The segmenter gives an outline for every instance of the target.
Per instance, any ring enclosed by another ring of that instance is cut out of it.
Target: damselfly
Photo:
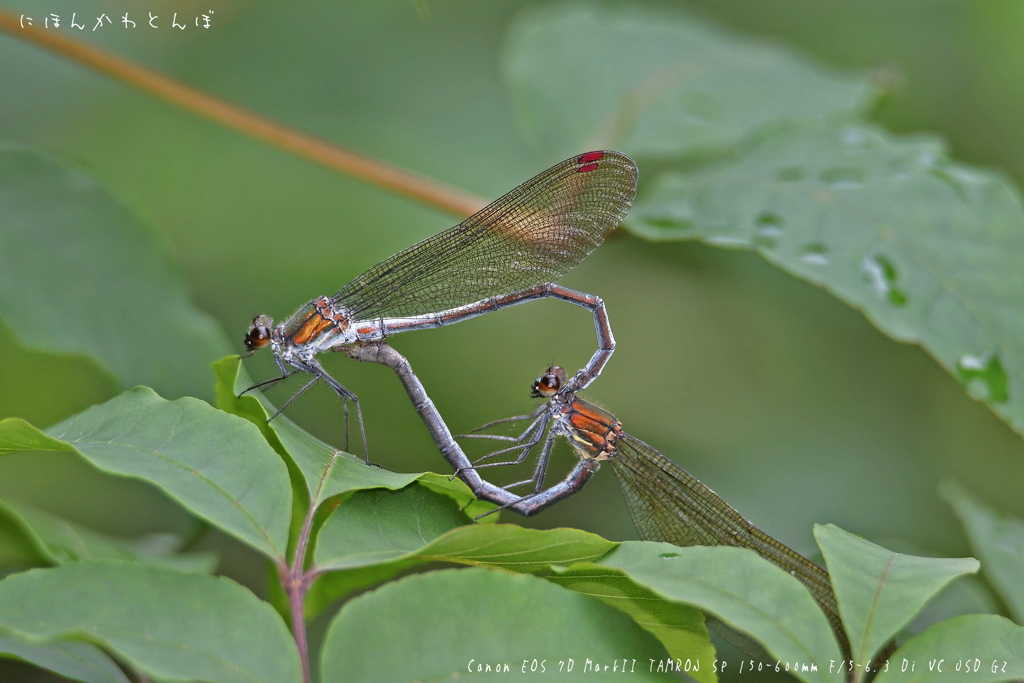
[[[503,423],[530,420],[529,426],[518,438],[481,433],[466,435],[515,443],[485,456],[482,461],[507,452],[521,451],[516,459],[507,462],[475,464],[473,468],[522,463],[537,444],[543,443],[533,477],[504,488],[533,483],[540,494],[555,439],[560,435],[566,438],[582,460],[597,463],[608,462],[616,474],[634,524],[641,539],[667,542],[680,546],[732,546],[748,548],[792,575],[804,584],[827,617],[845,653],[850,650],[829,575],[825,570],[754,526],[710,489],[651,446],[623,431],[621,423],[613,414],[576,396],[571,387],[567,388],[565,371],[554,365],[533,383],[531,395],[550,399],[530,415],[524,415],[488,423],[475,432]]]
[[[587,257],[624,218],[635,197],[638,170],[633,160],[614,151],[593,151],[563,161],[515,189],[461,223],[389,258],[354,279],[332,297],[318,296],[276,327],[269,315],[256,316],[245,337],[245,346],[252,352],[270,345],[282,375],[250,387],[247,391],[271,385],[301,371],[313,378],[282,406],[281,411],[316,382],[323,380],[344,402],[347,447],[348,400],[355,404],[367,462],[365,429],[357,396],[327,373],[315,357],[327,350],[338,351],[359,343],[379,341],[394,333],[449,325],[510,306],[541,298],[556,298],[590,310],[594,317],[599,349],[570,382],[574,389],[583,389],[599,375],[615,348],[603,300],[553,283]]]

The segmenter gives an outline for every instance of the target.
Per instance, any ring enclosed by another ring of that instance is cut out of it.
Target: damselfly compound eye
[[[249,351],[254,351],[262,348],[269,343],[271,335],[272,319],[264,315],[254,318],[244,339],[244,344]]]
[[[556,390],[560,389],[566,380],[566,372],[560,366],[550,366],[544,376]]]
[[[536,398],[541,397],[548,398],[558,393],[564,383],[566,378],[566,374],[564,370],[557,366],[552,366],[539,378],[534,383],[532,388],[531,397]]]

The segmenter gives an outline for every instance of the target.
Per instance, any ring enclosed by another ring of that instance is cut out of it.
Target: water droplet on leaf
[[[690,220],[683,218],[663,216],[665,217],[646,217],[642,218],[643,222],[652,227],[657,228],[668,228],[680,230],[685,230],[692,229],[693,226]]]
[[[706,243],[723,248],[730,248],[741,249],[746,248],[750,245],[750,241],[743,237],[739,237],[728,235],[713,235],[706,238]]]
[[[896,286],[898,272],[895,266],[888,258],[881,254],[876,253],[864,258],[862,262],[862,272],[874,291],[882,298],[894,306],[904,306],[907,302],[907,298],[904,292]]]
[[[806,263],[813,265],[822,266],[828,265],[829,261],[827,255],[830,252],[827,246],[818,242],[814,242],[803,245],[800,249],[800,259]]]
[[[1006,374],[1002,367],[998,355],[993,353],[977,355],[965,354],[957,361],[957,375],[966,386],[969,394],[976,399],[989,401],[993,403],[1005,403],[1008,399],[1007,386],[1008,382]]]
[[[755,224],[759,226],[773,226],[779,228],[781,228],[784,222],[780,216],[771,212],[766,211],[759,214],[755,220]]]
[[[757,228],[753,239],[754,243],[760,246],[768,248],[776,248],[778,240],[784,233],[781,227],[785,221],[779,216],[771,212],[761,212],[754,221]]]
[[[862,146],[867,140],[867,136],[866,132],[863,128],[855,127],[849,127],[843,130],[843,141],[845,145],[857,147]]]

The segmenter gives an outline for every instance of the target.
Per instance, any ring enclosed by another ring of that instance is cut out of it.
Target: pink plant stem
[[[307,589],[306,582],[301,578],[296,581],[290,579],[286,588],[290,602],[294,636],[297,648],[299,652],[304,683],[310,683],[310,674],[309,659],[304,608],[304,602]]]
[[[308,573],[304,570],[306,552],[314,518],[317,507],[311,501],[297,543],[291,567],[281,573],[282,583],[289,598],[295,642],[300,656],[304,683],[310,683],[310,671],[308,646],[306,630],[304,602],[310,585],[316,574],[315,568],[311,567]]]

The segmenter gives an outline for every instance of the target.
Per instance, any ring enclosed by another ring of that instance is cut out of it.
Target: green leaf
[[[925,558],[895,553],[830,524],[814,526],[814,535],[825,559],[833,584],[843,622],[850,640],[853,659],[856,664],[864,665],[901,629],[906,626],[931,598],[957,576],[977,572],[979,562],[972,558]]]
[[[345,492],[376,488],[401,489],[421,477],[422,473],[405,474],[392,472],[376,467],[367,467],[364,461],[329,445],[306,432],[282,414],[269,423],[267,419],[278,411],[258,390],[238,398],[239,394],[254,384],[237,356],[229,356],[215,363],[217,404],[222,410],[247,419],[259,427],[267,440],[280,453],[291,460],[302,474],[311,500],[316,507],[328,498]]]
[[[714,615],[733,628],[754,638],[783,663],[795,663],[810,670],[790,672],[803,681],[842,681],[842,676],[831,663],[843,660],[827,619],[800,582],[749,549],[729,547],[694,547],[682,548],[666,543],[644,542],[625,542],[613,553],[597,564],[622,571],[633,580],[667,599],[690,604]]]
[[[51,559],[49,550],[42,541],[33,531],[22,517],[0,502],[0,568],[7,574],[13,569],[50,564],[54,563]]]
[[[514,99],[520,127],[526,136],[560,157],[597,147],[614,147],[639,156],[673,157],[728,148],[749,133],[775,120],[818,120],[835,113],[862,111],[872,99],[872,89],[866,78],[831,73],[784,48],[741,39],[680,12],[629,7],[625,8],[565,4],[524,11],[512,29],[501,65]]]
[[[536,572],[555,566],[566,566],[580,562],[595,561],[615,548],[618,544],[582,530],[563,528],[547,530],[535,530],[507,524],[465,526],[445,534],[417,553],[420,557],[433,560],[455,562],[501,568],[517,572]]]
[[[0,457],[25,451],[36,450],[61,451],[74,451],[71,447],[59,440],[50,437],[25,421],[17,418],[8,418],[0,422]]]
[[[413,680],[447,681],[462,680],[481,666],[509,666],[509,672],[521,672],[525,665],[528,675],[534,661],[552,678],[572,660],[575,674],[584,676],[588,666],[609,666],[604,678],[620,675],[624,662],[631,680],[665,680],[665,674],[649,673],[650,666],[665,662],[666,653],[654,637],[631,621],[625,614],[601,602],[534,577],[475,569],[437,571],[402,579],[348,602],[329,627],[323,644],[322,671],[323,683],[402,682]]]
[[[67,678],[88,683],[130,683],[128,679],[117,665],[99,648],[92,644],[78,641],[60,641],[47,644],[36,644],[0,634],[0,656],[22,660],[53,672]]]
[[[714,680],[711,666],[715,656],[699,611],[669,602],[630,581],[629,577],[601,566],[594,571],[577,563],[597,560],[616,547],[615,543],[575,529],[532,530],[513,525],[467,525],[467,517],[447,498],[417,485],[398,491],[369,491],[356,493],[336,508],[321,528],[315,553],[317,568],[330,571],[316,580],[306,600],[306,617],[311,618],[341,596],[390,579],[409,568],[428,562],[448,562],[500,568],[516,572],[544,572],[573,564],[573,572],[555,574],[548,578],[575,590],[597,596],[626,613],[664,642],[672,657],[702,662],[700,680]]]
[[[347,540],[357,541],[352,535],[353,524],[345,513],[338,513],[346,507],[344,503],[331,516],[338,516],[339,522],[326,521],[319,540],[315,559],[318,565],[357,566],[374,562],[374,556],[387,560],[414,557],[422,561],[442,561],[502,568],[517,572],[536,572],[558,565],[566,566],[578,562],[593,561],[608,553],[616,544],[593,534],[574,529],[534,530],[512,525],[474,525],[460,526],[432,539],[419,539],[419,548],[411,549],[417,542],[417,537],[399,532],[398,517],[392,517],[393,522],[379,526],[375,535],[367,534],[358,539],[358,545],[354,556],[348,557],[345,545]],[[403,545],[399,554],[391,555],[387,551],[400,534]],[[430,533],[438,531],[439,523]],[[360,512],[357,519],[365,519]],[[447,521],[454,523],[454,515]]]
[[[316,565],[322,569],[343,569],[384,563],[419,551],[446,532],[471,522],[453,500],[419,485],[414,484],[398,491],[376,490],[357,492],[335,509],[324,523],[317,537],[315,557]]]
[[[306,596],[304,612],[307,621],[311,620],[326,609],[337,600],[353,593],[391,580],[406,570],[423,564],[419,559],[414,558],[394,561],[381,565],[370,565],[339,571],[328,572],[317,577]]]
[[[429,472],[421,474],[417,482],[420,485],[454,500],[457,506],[464,511],[469,518],[475,519],[477,524],[494,524],[499,521],[500,513],[496,512],[482,517],[480,516],[493,511],[499,506],[488,501],[478,499],[464,482],[450,475],[444,475]]]
[[[256,598],[251,592],[228,579],[122,562],[77,563],[49,569],[38,569],[13,575],[0,582],[0,627],[39,642],[73,636],[97,642],[154,678],[209,681],[219,683],[284,683],[301,680],[298,654],[288,629],[273,608]]]
[[[578,562],[593,561],[607,554],[616,544],[593,534],[574,529],[534,530],[505,524],[469,524],[465,515],[443,496],[416,486],[392,493],[374,491],[357,493],[337,507],[324,523],[316,540],[315,563],[320,569],[337,570],[319,578],[311,589],[306,614],[311,617],[343,594],[386,580],[415,565],[431,562],[448,562],[500,568],[516,572],[537,572],[549,570],[554,565],[567,566]]]
[[[922,633],[930,627],[946,619],[966,614],[1000,614],[1004,608],[992,589],[989,583],[977,574],[960,576],[945,586],[900,633],[897,637],[901,642]]]
[[[173,397],[187,395],[210,397],[208,365],[231,348],[217,323],[190,303],[184,282],[164,242],[128,208],[96,180],[34,150],[0,144],[0,316],[20,343],[28,348],[63,354],[88,354],[116,376],[125,388],[141,384],[154,387],[162,394]]]
[[[1008,606],[1015,621],[1024,624],[1024,520],[1001,515],[994,510],[982,504],[963,488],[950,480],[940,484],[939,495],[952,506],[964,527],[973,550],[981,560],[983,573],[996,588]]]
[[[665,172],[635,206],[628,220],[632,230],[650,239],[698,239],[714,246],[757,251],[769,262],[795,276],[820,286],[865,314],[879,329],[896,340],[917,343],[964,383],[972,396],[984,401],[1018,431],[1024,433],[1024,316],[1018,314],[1024,302],[1024,213],[1017,190],[1002,177],[950,162],[941,143],[928,139],[898,139],[871,128],[853,125],[844,127],[788,127],[751,140],[736,158],[692,172]]]
[[[211,573],[217,568],[218,560],[216,553],[210,552],[175,554],[181,541],[175,534],[155,534],[135,539],[123,539],[104,534],[22,503],[0,501],[0,515],[11,527],[19,530],[26,544],[34,549],[35,558],[45,564],[56,565],[71,561],[114,559],[141,562],[188,571]]]
[[[286,549],[291,508],[291,494],[286,468],[281,459],[250,424],[189,397],[168,402],[142,386],[84,412],[42,432],[15,418],[0,421],[0,456],[21,450],[58,450],[76,452],[104,472],[141,479],[155,485],[187,509],[280,562]]]
[[[661,641],[672,658],[685,662],[700,663],[695,667],[689,667],[688,674],[700,682],[711,683],[718,680],[715,670],[716,651],[709,638],[703,615],[699,610],[685,604],[669,601],[633,581],[622,572],[598,565],[576,564],[570,568],[548,577],[550,581],[577,592],[597,598],[629,615],[639,625],[650,632]]]
[[[878,674],[877,683],[896,681],[902,683],[934,681],[969,681],[973,683],[984,683],[1024,679],[1024,628],[999,615],[962,615],[936,624],[898,649],[889,662],[889,670]]]

